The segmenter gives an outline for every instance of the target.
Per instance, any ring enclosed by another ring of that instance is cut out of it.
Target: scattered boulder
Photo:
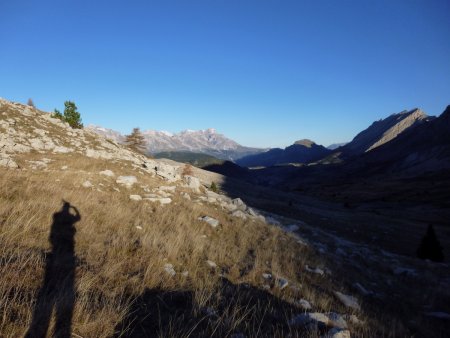
[[[177,171],[178,167],[175,167],[171,165],[161,162],[156,162],[154,168],[156,175],[170,182],[174,182],[178,180],[181,178]]]
[[[127,188],[131,188],[136,182],[137,184],[137,178],[134,176],[119,176],[116,181],[116,183],[126,186]]]
[[[53,152],[56,153],[67,153],[75,151],[73,149],[62,146],[56,146],[53,148]]]
[[[288,285],[289,284],[287,279],[283,278],[277,278],[276,283],[277,287],[281,290],[287,287]]]
[[[334,293],[339,300],[346,306],[356,310],[360,310],[360,306],[356,298],[352,296],[343,294],[343,293],[336,291]]]
[[[245,220],[246,218],[247,220],[247,215],[241,210],[238,209],[238,210],[233,211],[231,215],[234,217],[240,218]]]
[[[8,155],[6,154],[0,153],[0,166],[3,166],[8,168],[15,169],[19,167],[15,161]]]
[[[168,197],[145,197],[144,200],[152,202],[158,202],[162,205],[169,204],[172,202],[172,199]]]
[[[202,221],[207,223],[214,228],[215,228],[219,225],[219,221],[218,220],[208,216],[202,216],[204,217],[199,217],[198,220]]]
[[[143,198],[139,195],[131,195],[129,196],[130,200],[137,201],[141,201],[142,199]]]
[[[105,171],[100,171],[99,174],[104,175],[110,177],[114,177],[115,175],[113,171],[109,170],[103,170]]]
[[[262,276],[264,279],[268,280],[272,279],[272,274],[268,273],[263,273]]]
[[[310,303],[308,301],[304,299],[301,299],[296,301],[295,300],[294,304],[300,307],[304,310],[308,310],[312,309],[312,307]]]
[[[214,261],[208,260],[205,262],[207,263],[209,267],[213,268],[217,268],[217,265]]]
[[[233,205],[234,205],[241,210],[244,210],[245,211],[247,207],[245,203],[239,198],[236,198],[231,201]]]
[[[161,186],[157,189],[160,191],[169,192],[175,192],[176,188],[176,186]]]
[[[172,277],[176,275],[176,273],[172,264],[168,263],[164,265],[164,269],[166,273],[170,275]]]
[[[187,187],[193,190],[194,192],[199,193],[200,193],[200,190],[201,184],[199,179],[193,176],[191,176],[187,175],[183,177],[186,187]]]
[[[88,180],[84,182],[83,181],[82,186],[85,188],[90,188],[94,185]]]
[[[305,265],[305,270],[309,272],[321,275],[324,275],[324,271],[321,269],[317,267],[316,268],[312,268],[307,265]]]

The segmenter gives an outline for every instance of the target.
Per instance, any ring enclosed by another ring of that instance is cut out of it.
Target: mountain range
[[[265,167],[289,165],[301,165],[315,163],[325,164],[346,162],[355,166],[363,160],[373,163],[379,158],[388,158],[388,155],[381,155],[382,151],[373,152],[374,150],[385,149],[384,145],[398,144],[394,142],[406,132],[408,139],[416,137],[417,130],[428,130],[427,126],[441,125],[441,119],[434,123],[437,117],[429,116],[420,109],[416,108],[411,110],[405,110],[374,122],[367,128],[356,135],[351,142],[333,145],[325,147],[307,139],[302,139],[283,149],[279,148],[266,149],[245,147],[219,133],[213,128],[198,131],[188,130],[173,134],[165,131],[146,130],[142,132],[147,144],[146,152],[161,158],[161,153],[170,154],[169,158],[188,158],[190,163],[198,162],[203,164],[202,153],[219,159],[231,161],[243,167]],[[97,126],[87,126],[88,129],[121,143],[125,142],[125,136],[116,131]],[[389,153],[397,153],[401,151],[414,153],[414,149],[409,149],[408,141],[402,141],[406,143],[400,150],[392,151],[388,150]],[[347,161],[352,158],[357,158],[358,160]],[[215,163],[215,168],[221,164]],[[372,154],[367,156],[361,156],[365,154]],[[429,139],[434,139],[431,134]],[[422,140],[425,145],[427,140]],[[427,155],[422,153],[422,157]]]
[[[310,163],[321,159],[331,153],[332,151],[321,145],[318,145],[312,141],[307,139],[303,139],[295,142],[294,144],[283,149],[278,148],[270,149],[269,151],[244,157],[236,161],[240,166],[253,167],[262,166],[266,167],[270,166],[294,163]]]
[[[208,129],[195,131],[191,130],[187,130],[176,133],[172,133],[164,131],[146,130],[142,132],[147,144],[146,150],[148,154],[154,155],[163,152],[184,152],[201,153],[213,156],[220,159],[234,161],[245,156],[266,151],[262,149],[243,146],[219,133],[213,128]],[[116,142],[123,143],[126,137],[117,131],[97,126],[91,125],[86,128],[99,134],[115,140]]]

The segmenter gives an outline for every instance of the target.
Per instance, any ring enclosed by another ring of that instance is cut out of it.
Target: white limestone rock
[[[176,186],[160,186],[158,189],[158,190],[166,192],[175,192],[176,188]]]
[[[172,203],[172,199],[167,197],[145,197],[144,200],[152,202],[158,202],[162,205],[164,205]]]
[[[6,154],[2,153],[0,153],[0,166],[6,167],[8,168],[15,169],[19,167],[17,163],[14,161],[12,157]]]
[[[308,310],[312,309],[311,303],[304,299],[301,299],[296,301],[295,300],[294,304],[300,307],[304,310]]]
[[[219,225],[219,221],[218,220],[208,216],[202,216],[204,217],[199,217],[198,220],[208,223],[211,227],[215,228]]]
[[[352,296],[343,294],[343,293],[336,291],[334,293],[339,300],[346,306],[356,310],[360,310],[360,306],[356,298]]]
[[[233,211],[231,215],[234,217],[240,218],[246,220],[247,218],[247,214],[246,214],[241,210],[237,210]]]
[[[200,180],[196,177],[187,175],[183,177],[184,183],[185,181],[185,186],[192,190],[196,193],[200,193],[200,189],[201,185]]]
[[[307,265],[305,265],[305,270],[309,272],[321,275],[324,275],[325,272],[321,269],[317,267],[316,268],[312,268]]]
[[[139,195],[129,195],[130,200],[135,201],[141,201],[142,199],[143,198]]]
[[[89,188],[93,187],[93,184],[88,180],[84,182],[83,181],[82,186],[85,188]]]
[[[167,274],[172,277],[176,275],[176,271],[174,269],[173,265],[169,263],[168,263],[164,265],[164,269]]]
[[[212,268],[217,268],[217,265],[214,261],[208,260],[206,262],[209,267]]]
[[[106,170],[98,172],[100,173],[98,174],[106,176],[110,177],[114,177],[115,176],[114,172],[108,169]]]
[[[136,182],[137,184],[137,178],[134,176],[119,176],[116,181],[117,184],[123,185],[128,188],[131,188]]]

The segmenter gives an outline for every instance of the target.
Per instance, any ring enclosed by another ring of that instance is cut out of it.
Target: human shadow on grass
[[[39,291],[33,313],[31,324],[25,336],[27,338],[38,338],[45,337],[48,331],[53,309],[55,309],[55,324],[53,336],[60,338],[67,338],[71,337],[71,324],[75,300],[75,274],[76,258],[74,249],[75,245],[74,238],[76,231],[74,224],[82,219],[76,207],[72,206],[69,202],[63,201],[63,205],[61,210],[53,214],[53,221],[49,238],[52,247],[52,251],[46,258],[46,262],[45,275],[42,287]]]
[[[221,278],[216,290],[212,293],[217,298],[211,300],[210,304],[199,308],[196,304],[194,291],[172,291],[157,289],[146,289],[140,296],[135,299],[123,321],[116,326],[114,338],[163,337],[238,337],[251,336],[266,337],[301,336],[304,329],[289,327],[288,320],[303,311],[265,291],[246,284],[235,285],[225,278]]]

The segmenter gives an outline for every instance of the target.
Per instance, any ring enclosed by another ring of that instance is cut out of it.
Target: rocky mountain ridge
[[[426,113],[416,107],[415,109],[408,111],[403,111],[399,113],[393,114],[384,119],[381,119],[372,123],[372,125],[355,136],[353,140],[342,147],[337,149],[346,156],[352,156],[368,152],[394,139],[407,130],[427,121],[431,120],[435,117],[429,117]]]
[[[332,151],[310,140],[303,139],[295,142],[294,144],[283,149],[278,148],[270,149],[269,151],[258,154],[250,155],[237,160],[237,164],[248,167],[257,167],[262,166],[266,167],[270,166],[286,164],[305,164],[319,160],[331,153]]]
[[[187,151],[197,153],[204,153],[222,159],[234,161],[244,156],[257,153],[263,151],[262,149],[243,146],[219,133],[213,128],[195,131],[191,130],[186,130],[174,134],[164,131],[147,130],[141,131],[147,144],[146,151],[150,154],[156,154],[161,152],[176,151]],[[87,126],[88,129],[112,139],[119,143],[124,143],[125,136],[116,131],[97,126]]]

